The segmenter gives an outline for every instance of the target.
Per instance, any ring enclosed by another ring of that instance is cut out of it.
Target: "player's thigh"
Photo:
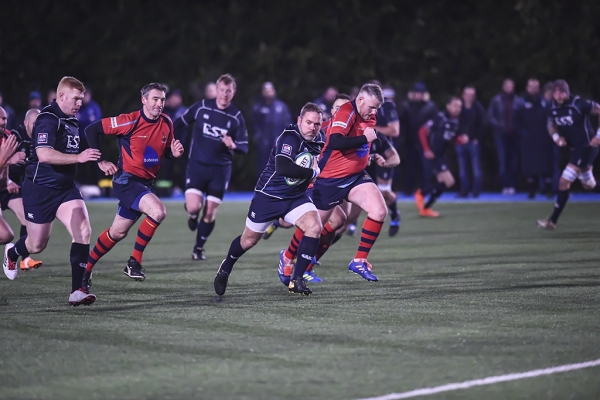
[[[335,207],[334,207],[333,211],[329,218],[328,222],[332,229],[336,230],[342,227],[343,227],[347,220],[347,214],[346,214],[341,206],[337,206]]]
[[[190,213],[194,214],[198,212],[202,207],[204,203],[204,196],[203,192],[197,189],[190,188],[192,189],[186,189],[185,194],[185,198],[186,210]]]
[[[22,198],[18,197],[20,198],[15,198],[10,200],[8,203],[8,207],[15,215],[21,224],[22,225],[26,225],[26,221],[24,213],[23,203]]]
[[[387,214],[387,207],[381,193],[377,187],[373,182],[364,182],[352,188],[348,195],[348,200],[362,209],[372,218],[380,220],[384,219]]]
[[[50,222],[39,224],[28,221],[26,223],[27,233],[26,246],[30,253],[34,254],[43,251],[46,247],[51,234],[52,228],[52,222]]]
[[[255,246],[260,240],[265,232],[257,232],[247,225],[246,225],[240,239],[240,243],[242,248],[246,251]]]
[[[139,202],[139,211],[149,216],[153,219],[158,222],[162,222],[166,216],[166,208],[157,196],[153,193],[147,193],[142,196]]]
[[[56,213],[56,216],[65,227],[75,243],[89,244],[90,241],[91,229],[88,212],[85,203],[82,199],[75,199],[64,202],[60,205]]]

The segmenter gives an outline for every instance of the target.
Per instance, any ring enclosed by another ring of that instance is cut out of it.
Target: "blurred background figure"
[[[337,88],[330,86],[325,91],[322,96],[315,100],[314,103],[320,106],[323,111],[323,121],[327,120],[331,118],[330,112],[338,92]]]
[[[158,195],[164,197],[182,194],[185,186],[185,169],[187,161],[185,157],[173,158],[175,159],[163,158],[161,168],[158,173],[156,185],[154,192]],[[181,116],[188,109],[183,103],[182,92],[178,89],[173,89],[167,93],[163,112],[166,114],[174,121]],[[188,127],[184,127],[174,133],[183,145],[186,152],[189,148],[190,136]]]
[[[514,194],[517,179],[519,163],[519,137],[515,128],[514,119],[516,110],[520,107],[522,99],[515,95],[515,84],[512,79],[506,78],[503,82],[501,92],[494,97],[490,103],[488,110],[488,116],[490,124],[492,128],[498,159],[498,169],[502,186],[502,194],[509,195]]]
[[[56,90],[54,89],[49,89],[47,92],[46,101],[47,101],[45,105],[48,105],[52,103],[56,98]]]
[[[403,104],[404,111],[407,124],[406,129],[401,128],[403,133],[401,160],[401,165],[402,174],[404,178],[403,191],[406,196],[410,196],[420,187],[424,190],[428,190],[430,183],[431,174],[423,154],[419,139],[419,130],[426,122],[432,119],[436,116],[438,111],[437,107],[429,98],[425,84],[421,82],[416,82],[408,94],[408,101]]]
[[[479,196],[482,188],[483,176],[481,165],[481,144],[484,133],[486,118],[486,111],[484,107],[476,98],[476,89],[471,86],[466,86],[463,90],[461,98],[463,105],[460,121],[459,134],[465,134],[470,140],[465,144],[456,144],[455,148],[459,169],[459,176],[460,186],[459,197],[468,197],[470,191],[475,198]]]
[[[253,135],[253,140],[255,147],[256,177],[260,176],[268,160],[273,144],[277,138],[288,125],[292,123],[291,115],[288,106],[282,101],[276,97],[276,91],[272,82],[265,82],[262,86],[261,99],[253,106],[252,121],[254,130]]]
[[[212,99],[216,98],[217,94],[216,83],[214,82],[210,82],[206,84],[204,92],[204,98],[207,99]]]
[[[547,128],[549,108],[550,104],[540,92],[540,84],[538,80],[533,78],[528,80],[523,102],[515,114],[515,122],[520,138],[521,171],[527,180],[528,197],[533,200],[538,189],[548,196],[553,196],[552,181],[554,170],[554,147],[558,148],[550,136]]]
[[[553,149],[553,157],[552,190],[553,193],[557,193],[558,189],[558,184],[561,173],[560,166],[559,167],[560,159],[560,147],[554,144]],[[546,82],[543,87],[543,96],[549,108],[551,106],[553,95],[553,82]]]
[[[24,113],[19,114],[17,123],[15,127],[15,130],[21,122],[25,120],[26,112],[27,110],[32,109],[41,109],[42,107],[42,97],[40,93],[40,92],[34,90],[29,93],[28,98],[28,104],[27,108]]]
[[[0,107],[4,108],[5,111],[7,115],[7,129],[11,130],[12,129],[16,129],[18,125],[18,119],[16,118],[16,114],[14,109],[4,101],[4,99],[2,94],[0,91]]]
[[[102,113],[101,108],[97,102],[92,99],[92,90],[86,85],[86,91],[84,95],[83,103],[76,115],[79,122],[79,126],[80,132],[84,132],[85,128],[94,122],[102,118]]]
[[[89,148],[88,142],[84,132],[86,127],[102,118],[102,113],[100,105],[92,99],[92,89],[87,85],[82,105],[76,115],[79,122],[79,131],[81,136],[80,145],[81,152]],[[85,199],[100,196],[101,192],[99,186],[99,180],[104,176],[97,167],[97,163],[95,162],[87,162],[79,165],[77,169],[76,180],[80,187],[81,192]]]

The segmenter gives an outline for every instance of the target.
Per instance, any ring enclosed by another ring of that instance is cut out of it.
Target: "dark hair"
[[[236,88],[236,82],[232,75],[228,74],[223,74],[217,79],[216,83],[217,85],[221,82],[222,82],[226,85],[234,84],[233,85],[233,87]]]
[[[167,86],[160,83],[157,83],[153,82],[155,83],[150,83],[146,85],[141,89],[141,96],[147,98],[148,94],[151,90],[157,90],[162,91],[166,93],[168,91],[168,87]]]
[[[457,100],[461,102],[462,102],[461,98],[460,97],[455,95],[452,95],[448,97],[448,102],[447,100],[446,104],[449,104],[455,100]]]
[[[553,91],[554,83],[552,82],[548,82],[544,84],[542,90],[543,92],[552,91]]]
[[[310,102],[305,104],[302,108],[300,112],[300,116],[301,118],[308,112],[313,112],[317,113],[322,116],[323,115],[323,111],[320,106],[314,103]]]
[[[350,101],[351,99],[351,98],[348,94],[342,93],[338,93],[336,96],[334,101],[336,101],[340,99],[346,100]]]
[[[367,94],[367,95],[376,97],[379,103],[383,103],[384,100],[382,90],[380,86],[372,83],[367,83],[362,86],[359,92],[359,96],[362,93]]]
[[[568,94],[566,95],[570,95],[570,89],[568,84],[565,80],[559,79],[560,80],[556,80],[553,85],[553,90],[557,90],[558,89],[562,92]]]

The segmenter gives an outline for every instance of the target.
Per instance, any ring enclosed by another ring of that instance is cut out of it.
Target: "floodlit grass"
[[[93,306],[73,308],[67,302],[70,288],[69,241],[65,230],[57,224],[48,248],[40,257],[45,263],[41,269],[20,274],[15,281],[0,279],[0,399],[126,399],[149,398],[180,399],[269,399],[273,398],[348,399],[380,395],[600,358],[600,234],[600,203],[568,204],[557,231],[544,233],[535,227],[535,219],[551,212],[551,203],[513,204],[442,204],[436,208],[444,214],[437,220],[418,219],[412,205],[402,204],[403,224],[397,238],[388,238],[386,226],[370,257],[380,281],[370,284],[346,270],[359,239],[345,237],[323,258],[323,265],[315,270],[326,282],[309,286],[316,292],[307,298],[288,294],[276,275],[278,251],[288,243],[292,232],[281,230],[245,255],[237,264],[222,302],[214,302],[212,280],[231,240],[243,230],[247,203],[225,203],[219,210],[216,228],[206,247],[207,261],[194,263],[190,258],[194,237],[187,227],[182,204],[168,204],[169,214],[145,252],[146,281],[138,284],[121,273],[133,246],[135,231],[95,266],[93,291],[99,298]],[[600,367],[441,394],[427,398],[528,399],[600,398]],[[115,205],[92,202],[89,206],[95,237],[112,222]]]

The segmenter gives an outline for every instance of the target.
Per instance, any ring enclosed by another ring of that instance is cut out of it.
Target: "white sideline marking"
[[[489,385],[497,383],[536,377],[541,376],[600,366],[600,359],[574,364],[570,364],[525,372],[502,375],[467,381],[459,383],[453,383],[430,388],[424,388],[401,393],[394,393],[382,396],[366,398],[359,400],[393,400],[410,398],[420,396],[425,396],[444,392],[472,388],[470,387]]]

